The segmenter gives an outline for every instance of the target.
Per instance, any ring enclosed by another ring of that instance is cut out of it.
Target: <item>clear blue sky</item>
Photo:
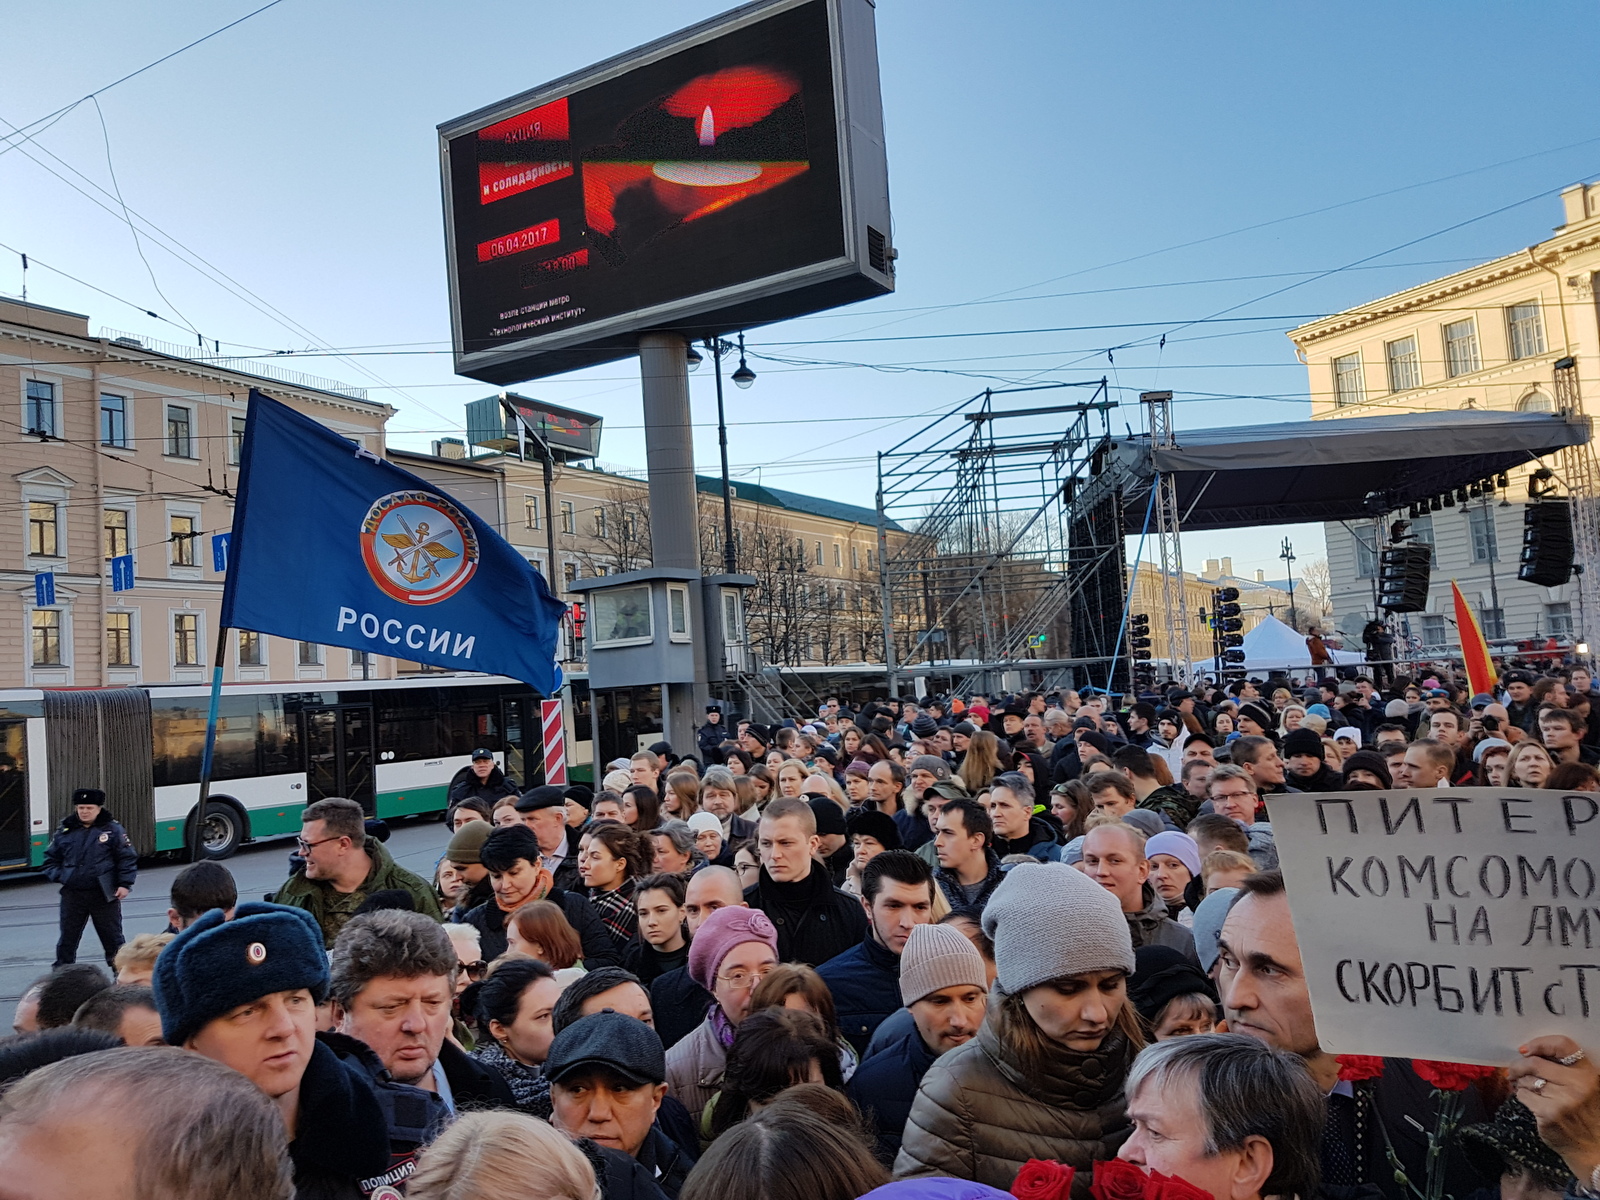
[[[1306,377],[1282,331],[1298,322],[1538,241],[1560,220],[1559,188],[1600,174],[1600,127],[1579,65],[1600,60],[1600,29],[1591,3],[1347,5],[880,1],[877,10],[899,272],[897,296],[753,333],[757,353],[922,370],[753,363],[762,378],[732,402],[731,454],[737,476],[870,504],[873,457],[925,415],[1001,379],[1110,379],[1126,402],[1152,386],[1176,391],[1179,428],[1295,419],[1307,414]],[[435,126],[440,122],[718,12],[719,5],[688,0],[355,5],[288,0],[100,98],[116,179],[126,204],[299,326],[292,331],[143,238],[144,266],[127,225],[18,150],[0,153],[0,241],[136,304],[133,309],[41,268],[28,273],[32,299],[92,314],[92,323],[188,342],[192,334],[144,315],[147,308],[232,346],[364,348],[356,358],[301,357],[297,369],[365,385],[398,408],[391,435],[403,447],[460,431],[462,403],[489,390],[450,375]],[[0,119],[24,125],[240,15],[256,4],[91,0],[74,6],[31,4],[8,13]],[[635,369],[623,362],[522,389],[606,417],[605,462],[643,464]],[[39,134],[24,150],[81,186],[112,187],[99,114],[85,103]],[[1322,552],[1316,527],[1206,535],[1185,541],[1188,562],[1231,552],[1237,568],[1280,572],[1276,544],[1288,531],[1303,562]],[[1166,344],[1104,351],[1236,306],[1255,321],[1190,326]],[[1325,272],[1508,206],[1506,211],[1322,279]],[[1125,323],[1119,328],[1001,337],[984,331]],[[709,371],[694,377],[697,422],[713,420]],[[0,251],[0,292],[21,288],[18,258]],[[970,333],[933,341],[831,342],[834,338]],[[714,428],[696,431],[702,469],[715,469]]]

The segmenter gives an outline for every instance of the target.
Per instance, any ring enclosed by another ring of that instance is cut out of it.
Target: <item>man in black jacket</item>
[[[494,830],[483,844],[478,855],[490,878],[493,895],[489,900],[468,912],[462,920],[478,929],[483,960],[492,961],[507,950],[506,921],[519,906],[537,900],[548,900],[560,907],[578,935],[586,967],[621,966],[621,956],[594,907],[581,895],[553,885],[550,872],[541,865],[541,842],[527,826],[513,825]],[[561,788],[548,789],[560,794]]]
[[[112,965],[117,951],[124,943],[120,902],[129,894],[137,875],[137,853],[124,829],[106,812],[104,792],[86,787],[73,792],[74,813],[66,817],[44,853],[44,875],[52,882],[60,884],[60,928],[54,966],[76,962],[76,955],[86,923],[92,920],[108,965]]]
[[[452,1114],[463,1108],[516,1106],[510,1086],[500,1074],[447,1041],[459,959],[442,926],[421,913],[385,910],[354,917],[342,930],[331,951],[331,990],[333,1014],[340,1032],[367,1044],[396,1081],[436,1094]]]
[[[452,808],[463,800],[474,798],[485,801],[492,811],[495,802],[504,796],[518,796],[520,791],[515,782],[508,777],[496,763],[492,752],[484,747],[473,751],[470,764],[457,772],[450,782],[446,803]]]
[[[931,922],[934,890],[931,870],[923,860],[908,850],[889,850],[873,857],[863,869],[861,903],[869,919],[868,933],[859,944],[823,963],[817,972],[832,992],[839,1031],[862,1054],[878,1025],[901,1005],[899,982],[902,951],[913,928]]]
[[[608,1152],[629,1155],[667,1197],[676,1198],[695,1156],[661,1131],[655,1117],[667,1093],[664,1051],[656,1034],[638,1019],[608,1010],[580,1018],[556,1034],[542,1072],[549,1079],[553,1124],[573,1138],[590,1140]],[[609,1164],[605,1176],[614,1174]]]
[[[219,909],[210,910],[176,937],[157,958],[153,986],[166,1042],[223,1063],[244,1075],[274,1101],[289,1132],[297,1200],[358,1200],[372,1190],[362,1184],[382,1177],[391,1166],[391,1140],[384,1110],[367,1071],[345,1060],[316,1033],[318,1005],[328,994],[329,970],[321,929],[308,911],[248,901],[237,906],[231,920]]]
[[[746,890],[744,899],[750,907],[764,911],[777,929],[780,960],[817,966],[857,944],[868,933],[868,923],[858,898],[835,888],[825,868],[814,856],[818,849],[815,816],[808,804],[800,799],[782,798],[771,801],[762,815],[759,828],[760,873],[757,883]]]

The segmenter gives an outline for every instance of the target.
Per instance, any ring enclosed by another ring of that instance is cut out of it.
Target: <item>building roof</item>
[[[876,527],[878,519],[877,510],[769,487],[740,480],[732,485],[737,499],[825,518]],[[696,485],[699,492],[721,496],[721,478],[696,475]],[[901,527],[891,520],[886,522],[886,528],[901,532]]]

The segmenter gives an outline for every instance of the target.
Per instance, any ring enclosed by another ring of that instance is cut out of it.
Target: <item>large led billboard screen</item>
[[[494,384],[520,381],[633,354],[641,331],[673,328],[695,337],[719,334],[893,291],[893,261],[871,0],[763,0],[440,127],[456,371]]]

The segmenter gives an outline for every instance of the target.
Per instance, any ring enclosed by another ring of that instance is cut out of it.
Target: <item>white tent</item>
[[[1242,647],[1246,656],[1242,666],[1248,671],[1280,669],[1289,670],[1310,670],[1311,659],[1305,636],[1272,615],[1268,615],[1261,623],[1244,635]],[[1364,662],[1362,653],[1331,649],[1327,652],[1336,666]]]

